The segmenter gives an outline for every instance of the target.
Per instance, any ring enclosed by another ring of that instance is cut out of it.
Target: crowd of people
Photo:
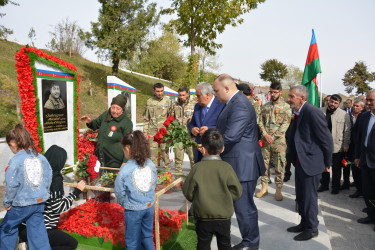
[[[364,224],[375,223],[375,90],[370,90],[365,97],[345,101],[345,107],[341,109],[342,98],[336,94],[328,96],[320,109],[308,103],[308,89],[302,85],[291,87],[286,101],[282,97],[283,92],[281,83],[272,83],[269,88],[270,102],[263,104],[253,99],[249,85],[235,83],[232,77],[221,73],[212,84],[203,82],[196,86],[197,103],[192,103],[189,97],[189,90],[185,87],[178,88],[178,102],[172,104],[170,99],[164,97],[164,87],[160,82],[153,86],[154,96],[147,101],[144,116],[144,131],[133,131],[131,122],[124,112],[127,97],[118,94],[112,101],[110,109],[94,120],[85,115],[81,118],[89,128],[99,129],[99,141],[95,152],[103,166],[120,168],[114,187],[117,202],[125,208],[125,241],[127,249],[154,249],[152,236],[156,180],[159,150],[161,152],[162,168],[166,171],[170,170],[169,150],[164,143],[155,143],[153,137],[170,114],[181,123],[201,147],[195,148],[175,147],[175,173],[182,174],[183,154],[187,153],[192,167],[184,182],[182,190],[187,200],[192,202],[191,212],[195,219],[198,242],[197,249],[209,249],[212,237],[216,236],[219,249],[258,249],[260,238],[258,222],[258,213],[253,197],[261,198],[268,194],[268,186],[270,182],[270,165],[275,167],[276,201],[283,201],[282,189],[283,183],[289,180],[291,163],[295,168],[296,201],[301,219],[300,224],[287,228],[287,232],[298,233],[293,240],[304,241],[318,236],[318,192],[328,191],[330,183],[332,196],[349,187],[351,170],[356,190],[350,198],[364,197],[368,216],[357,221]],[[18,235],[23,241],[28,241],[30,249],[47,249],[58,247],[75,250],[77,242],[68,235],[56,228],[59,214],[69,208],[74,200],[86,186],[80,181],[73,192],[64,198],[61,171],[66,159],[66,150],[54,145],[46,152],[45,157],[37,152],[31,136],[21,124],[7,133],[7,143],[15,155],[10,162],[6,175],[6,193],[4,205],[8,211],[0,226],[0,249],[14,249]],[[231,217],[236,214],[242,241],[233,247],[230,238]],[[257,182],[261,178],[261,190],[255,194]]]

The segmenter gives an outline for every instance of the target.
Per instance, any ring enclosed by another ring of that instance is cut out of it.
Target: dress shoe
[[[256,247],[247,247],[242,244],[242,242],[232,247],[232,250],[257,250],[260,248]]]
[[[331,191],[332,192],[330,193],[335,195],[339,193],[339,190],[338,189],[334,189]]]
[[[358,223],[365,224],[371,224],[375,223],[371,218],[367,216],[368,217],[361,218],[357,220]]]
[[[328,190],[329,190],[329,188],[325,186],[322,185],[321,184],[317,190],[317,192],[322,192]]]
[[[308,231],[306,230],[302,232],[294,237],[294,240],[299,241],[305,241],[318,236],[318,231],[314,232]]]
[[[362,192],[358,190],[356,192],[348,196],[351,198],[357,198],[361,196],[363,196]]]
[[[362,211],[363,213],[367,213],[368,211],[367,207],[363,208]]]
[[[299,233],[304,231],[304,227],[300,224],[299,225],[287,228],[287,231],[290,232],[295,233]]]
[[[350,189],[350,184],[349,183],[345,183],[340,186],[340,190],[343,190]]]
[[[290,180],[290,176],[284,176],[283,182],[288,182]]]

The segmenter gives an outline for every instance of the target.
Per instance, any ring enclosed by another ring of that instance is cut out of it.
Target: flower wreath
[[[73,106],[78,107],[73,111],[77,119],[73,121],[76,128],[74,131],[74,143],[75,161],[77,161],[77,156],[80,152],[77,152],[77,141],[79,138],[79,97],[78,95],[79,91],[80,75],[74,65],[35,48],[26,45],[17,52],[15,56],[17,77],[20,97],[21,99],[21,111],[25,125],[25,126],[31,134],[34,140],[34,141],[39,153],[44,151],[43,138],[43,133],[40,116],[39,107],[39,102],[37,92],[37,81],[35,63],[36,60],[52,66],[70,74],[74,75],[73,83],[74,85],[74,101]]]

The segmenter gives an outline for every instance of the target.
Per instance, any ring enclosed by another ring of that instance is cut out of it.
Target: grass
[[[47,50],[42,50],[48,53],[58,57],[67,62],[74,64],[81,75],[80,92],[80,101],[79,103],[81,116],[87,114],[94,119],[107,109],[107,77],[112,72],[111,67],[107,66],[87,60],[79,56],[75,56],[69,57],[68,55],[55,53]],[[20,105],[20,97],[13,101],[11,105],[3,101],[10,97],[18,96],[18,89],[13,87],[18,84],[15,66],[15,54],[23,45],[3,40],[0,40],[0,86],[1,90],[0,95],[0,116],[8,119],[1,119],[0,124],[0,137],[4,137],[7,131],[18,122],[16,104]],[[137,89],[137,103],[136,111],[137,122],[143,122],[143,114],[147,99],[153,95],[152,86],[157,82],[161,82],[165,85],[173,88],[170,83],[155,79],[141,76],[119,70],[117,77]],[[80,128],[86,128],[85,123],[80,123]],[[90,96],[90,87],[94,95]]]

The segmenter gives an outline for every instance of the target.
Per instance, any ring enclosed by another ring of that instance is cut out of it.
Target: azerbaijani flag
[[[307,87],[309,94],[308,101],[309,103],[318,107],[320,106],[318,88],[316,77],[318,73],[321,73],[321,69],[319,56],[318,49],[315,37],[314,28],[312,31],[312,36],[306,62],[301,84]]]

